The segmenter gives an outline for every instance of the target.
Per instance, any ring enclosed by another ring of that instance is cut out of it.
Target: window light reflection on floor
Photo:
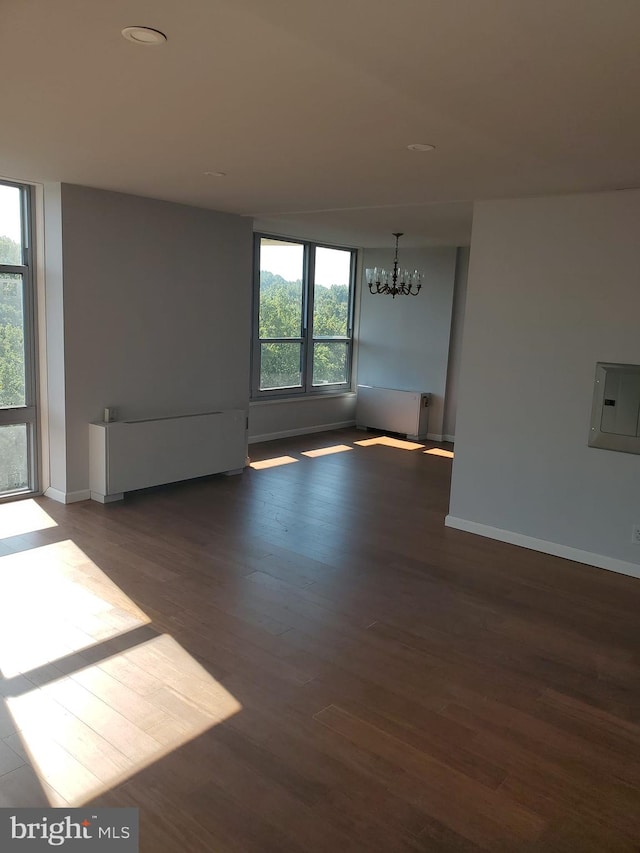
[[[383,435],[369,439],[356,441],[355,444],[364,447],[379,445],[406,450],[416,450],[424,448],[423,444],[417,443],[412,441],[404,440],[389,436]]]
[[[23,802],[11,802],[11,806],[78,805],[115,786],[241,710],[241,704],[170,635],[157,632],[144,612],[71,540],[0,557],[0,595],[8,617],[0,626],[0,737],[9,757],[15,756],[11,771],[0,777],[0,803],[13,775],[17,778]]]
[[[147,624],[149,620],[145,613],[69,539],[0,557],[0,597],[4,606],[0,627],[0,668],[6,678],[34,669],[128,630]]]
[[[432,448],[425,451],[425,455],[426,454],[448,458],[454,458],[454,453],[455,452],[440,448]]]
[[[26,499],[0,504],[0,540],[7,538],[58,526],[57,523],[32,499]]]
[[[78,805],[113,787],[241,710],[241,705],[169,635],[161,635],[102,661],[6,700],[28,760],[38,777],[71,805]]]
[[[265,469],[298,462],[298,460],[291,456],[281,456],[268,459],[251,462],[250,467],[255,470]]]
[[[339,444],[302,452],[302,455],[307,457],[314,458],[343,452],[352,450],[353,448],[347,445]]]

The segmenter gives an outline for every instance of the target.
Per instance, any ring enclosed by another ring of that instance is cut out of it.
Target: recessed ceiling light
[[[227,173],[220,171],[205,171],[204,174],[205,176],[218,177],[225,177]]]
[[[418,143],[408,144],[407,148],[410,150],[423,152],[435,150],[435,146],[430,144]]]
[[[158,46],[167,43],[167,37],[160,31],[150,28],[139,26],[124,27],[121,32],[124,38],[136,44],[146,46]]]

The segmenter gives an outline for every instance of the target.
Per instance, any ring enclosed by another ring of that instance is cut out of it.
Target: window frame
[[[356,248],[262,232],[255,232],[254,237],[253,269],[252,351],[251,366],[251,401],[270,400],[287,400],[353,393],[354,325],[358,252]],[[262,239],[272,240],[301,245],[303,249],[301,332],[300,337],[278,338],[260,338],[259,331],[260,292],[260,249]],[[350,252],[349,283],[349,298],[347,322],[347,334],[343,336],[326,336],[314,337],[314,298],[315,258],[318,247]],[[294,387],[267,389],[260,389],[261,357],[261,343],[301,343],[301,385]],[[315,342],[347,343],[346,382],[317,385],[313,385],[313,351]]]
[[[0,406],[0,426],[27,426],[27,461],[28,483],[26,487],[0,493],[0,503],[40,494],[40,439],[37,401],[38,397],[37,353],[37,329],[34,267],[36,255],[35,248],[35,208],[34,189],[32,185],[1,178],[0,184],[20,190],[22,264],[0,264],[0,273],[22,276],[23,323],[25,368],[25,404],[21,406]]]

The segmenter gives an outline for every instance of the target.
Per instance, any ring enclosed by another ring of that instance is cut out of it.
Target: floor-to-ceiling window
[[[31,192],[28,186],[0,180],[0,500],[36,492],[38,488],[35,352],[35,308],[34,303]]]
[[[351,365],[353,341],[352,322],[356,254],[355,250],[256,234],[255,253],[254,322],[252,399],[270,396],[287,397],[349,390],[351,386]]]

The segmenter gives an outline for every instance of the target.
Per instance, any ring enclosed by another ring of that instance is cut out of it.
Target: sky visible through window
[[[20,232],[20,224],[19,207],[17,207],[18,192],[15,187],[11,187],[0,185],[0,236],[4,236],[8,237],[16,242],[20,242],[21,237]]]
[[[348,250],[329,249],[319,246],[316,251],[315,278],[315,284],[328,287],[334,284],[349,284],[351,256]],[[300,257],[298,252],[290,250],[288,246],[283,247],[263,244],[261,248],[260,268],[281,276],[288,281],[297,281],[300,277]]]

